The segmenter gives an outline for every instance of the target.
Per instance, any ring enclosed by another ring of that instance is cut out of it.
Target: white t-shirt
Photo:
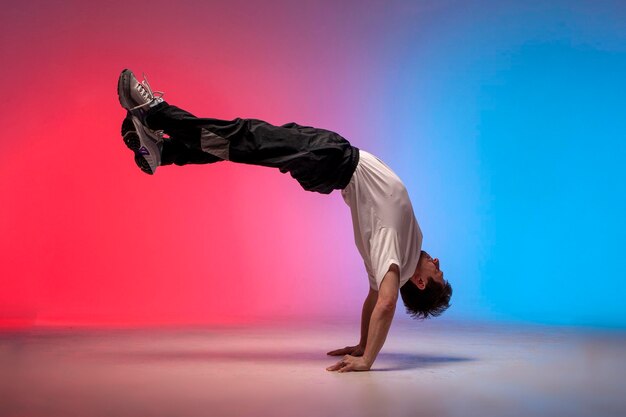
[[[422,240],[422,233],[414,214],[411,202],[406,189],[399,177],[383,162],[372,154],[360,149],[360,156],[358,164],[348,186],[341,191],[342,197],[351,210],[355,242],[364,262],[371,288],[378,291],[382,280],[392,264],[396,264],[400,271],[400,286],[404,285],[414,273],[420,256]]]

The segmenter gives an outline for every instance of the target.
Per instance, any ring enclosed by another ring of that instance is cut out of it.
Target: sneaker
[[[161,163],[161,153],[163,146],[163,131],[153,131],[144,126],[139,118],[128,112],[122,124],[121,132],[125,145],[135,153],[135,162],[143,172],[152,175]]]
[[[164,101],[162,97],[165,93],[157,91],[153,92],[144,74],[144,80],[140,83],[129,69],[124,69],[120,75],[118,82],[118,95],[121,105],[134,116],[139,118],[143,122],[146,114],[149,108]],[[159,97],[154,95],[159,93]]]

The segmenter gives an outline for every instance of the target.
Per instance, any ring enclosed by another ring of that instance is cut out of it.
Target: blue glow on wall
[[[449,316],[603,326],[626,326],[625,222],[626,82],[626,2],[562,2],[445,2],[421,3],[412,10],[409,2],[395,4],[404,8],[385,43],[394,46],[383,53],[380,77],[386,79],[383,103],[386,137],[377,142],[377,150],[407,182],[425,238],[423,247],[441,258],[442,267],[455,288],[454,304]],[[419,15],[421,20],[412,26],[409,21]]]

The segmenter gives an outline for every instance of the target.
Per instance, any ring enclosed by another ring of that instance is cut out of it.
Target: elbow
[[[396,306],[397,302],[397,298],[394,299],[390,298],[387,298],[383,299],[379,299],[377,303],[378,308],[383,312],[393,314],[395,311]]]

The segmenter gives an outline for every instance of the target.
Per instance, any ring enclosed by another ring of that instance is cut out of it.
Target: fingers
[[[346,358],[350,357],[347,355],[345,355],[343,359],[335,364],[325,369],[328,371],[335,371],[339,370],[345,366],[346,362]]]
[[[353,362],[354,358],[350,355],[345,355],[343,361],[341,361],[342,365],[337,372],[341,373],[351,371],[354,367]]]
[[[347,354],[350,354],[353,348],[354,347],[347,347],[339,349],[338,349],[328,352],[327,355],[334,356],[339,356]]]
[[[353,362],[355,358],[349,355],[345,355],[343,359],[335,364],[325,369],[328,371],[337,371],[341,373],[351,371],[355,369]]]
[[[340,373],[349,372],[354,370],[354,368],[353,364],[349,363],[350,364],[346,364],[337,371]]]
[[[350,372],[356,370],[355,364],[351,361],[342,361],[341,367],[338,369],[338,373]]]
[[[340,369],[343,366],[344,362],[342,361],[340,361],[335,364],[331,366],[326,368],[327,371],[336,371]]]

